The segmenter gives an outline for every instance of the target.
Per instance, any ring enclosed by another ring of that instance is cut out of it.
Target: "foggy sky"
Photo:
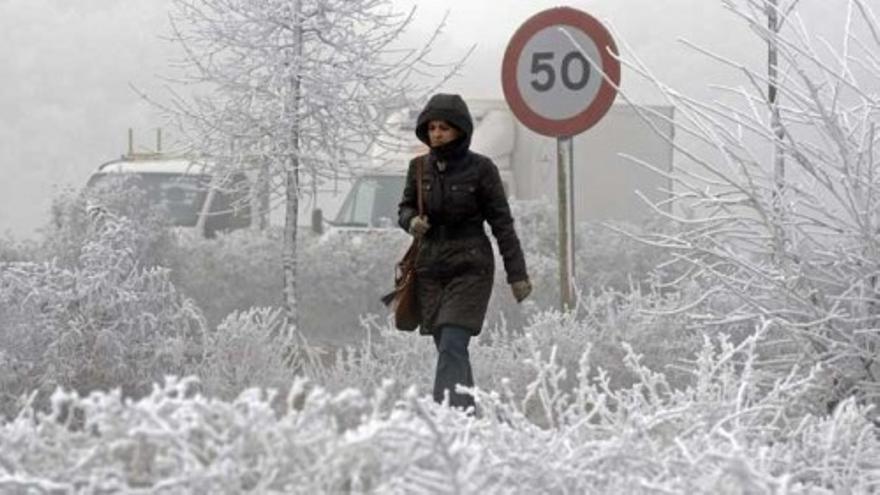
[[[162,123],[157,111],[139,98],[129,86],[134,85],[157,97],[165,93],[159,76],[168,73],[167,64],[174,54],[171,44],[160,38],[168,32],[167,10],[170,0],[0,0],[0,172],[0,237],[7,232],[18,238],[29,237],[47,221],[50,200],[60,187],[80,187],[97,166],[126,152],[126,128],[134,127],[138,146],[152,149],[154,129]],[[682,38],[758,68],[764,61],[763,46],[716,0],[585,0],[566,3],[598,17],[612,30],[625,57],[629,51],[644,61],[660,79],[677,89],[698,97],[711,97],[711,84],[742,85],[741,76],[684,47],[677,39]],[[455,0],[433,1],[394,0],[403,9],[417,5],[416,21],[404,41],[418,42],[449,11],[448,21],[434,57],[439,61],[455,59],[473,44],[477,47],[461,74],[443,89],[472,97],[501,97],[500,68],[504,47],[517,27],[531,15],[560,3],[552,0]],[[801,1],[801,16],[828,21],[843,14],[844,0]],[[655,103],[660,99],[646,83],[624,70],[622,87],[638,103]],[[831,39],[837,36],[834,20],[819,25]]]

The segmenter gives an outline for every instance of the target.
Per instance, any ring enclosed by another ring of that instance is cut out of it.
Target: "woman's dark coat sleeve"
[[[411,219],[418,214],[417,195],[417,191],[415,181],[415,166],[416,162],[419,158],[410,161],[406,178],[402,199],[398,206],[398,222],[401,227],[408,232]]]
[[[514,227],[514,223],[497,166],[487,160],[484,173],[482,174],[480,188],[483,196],[480,202],[483,216],[489,224],[493,234],[497,241],[498,247],[504,263],[508,283],[524,280],[528,278],[523,252]]]

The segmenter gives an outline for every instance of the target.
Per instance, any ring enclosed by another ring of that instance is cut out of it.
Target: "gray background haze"
[[[122,154],[126,148],[126,128],[135,127],[137,145],[152,149],[154,129],[161,124],[161,117],[130,88],[132,84],[159,98],[165,95],[161,78],[174,54],[173,47],[161,37],[168,32],[168,0],[0,0],[0,236],[7,233],[17,238],[33,237],[48,219],[49,205],[59,188],[81,186],[95,167]],[[764,47],[716,0],[585,0],[566,3],[595,15],[613,29],[623,56],[638,55],[666,84],[696,97],[712,97],[711,84],[740,85],[744,82],[735,71],[724,69],[676,41],[680,37],[758,68],[765,62]],[[499,73],[503,51],[512,33],[525,19],[541,10],[560,5],[558,1],[445,0],[433,1],[394,0],[403,9],[417,4],[416,21],[404,41],[414,44],[425,39],[427,33],[449,10],[448,22],[434,58],[450,61],[473,44],[477,47],[461,74],[443,88],[470,97],[502,97]],[[837,0],[802,0],[799,10],[804,19],[822,19],[831,32],[819,33],[837,41],[833,28],[844,14],[846,2]],[[624,90],[638,103],[659,103],[659,95],[627,70],[623,72]]]

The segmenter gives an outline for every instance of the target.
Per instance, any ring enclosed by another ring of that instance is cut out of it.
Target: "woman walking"
[[[410,162],[402,200],[399,205],[399,225],[410,233],[422,239],[416,263],[416,291],[421,313],[420,334],[433,336],[438,353],[433,395],[436,402],[443,402],[447,394],[450,405],[467,409],[474,405],[472,396],[455,392],[456,383],[469,387],[474,385],[468,350],[470,339],[481,332],[494,280],[494,255],[483,224],[488,222],[503,259],[508,282],[518,303],[532,292],[523,255],[497,167],[490,159],[469,150],[474,125],[468,107],[458,94],[437,94],[431,98],[417,119],[416,136],[430,148],[430,153],[415,158]],[[422,187],[424,215],[418,216],[417,187]],[[422,184],[417,184],[417,167],[422,167]]]

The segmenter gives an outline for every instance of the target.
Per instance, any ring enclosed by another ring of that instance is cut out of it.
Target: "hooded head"
[[[456,140],[438,147],[431,149],[431,153],[441,160],[447,160],[463,155],[469,148],[473,127],[473,122],[468,107],[462,98],[456,94],[445,94],[441,93],[432,96],[418,117],[415,133],[420,141],[430,146],[430,142],[428,134],[428,123],[435,120],[442,120],[453,126],[461,133]]]

